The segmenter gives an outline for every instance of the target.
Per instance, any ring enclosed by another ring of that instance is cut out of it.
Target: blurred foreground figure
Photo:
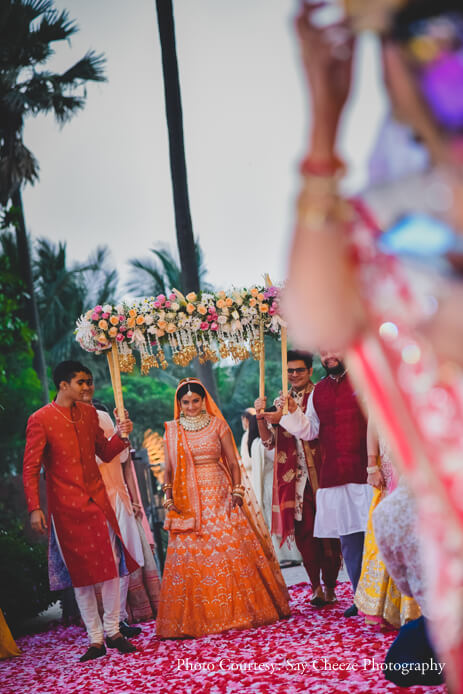
[[[401,212],[428,209],[432,190],[437,198],[431,225],[447,224],[447,242],[418,263],[412,251],[406,261],[381,250],[381,231],[374,217],[359,200],[346,201],[338,194],[338,182],[344,167],[334,151],[340,117],[350,91],[352,56],[355,41],[346,24],[321,30],[314,27],[313,16],[320,6],[304,4],[297,20],[303,61],[311,92],[313,127],[309,154],[302,164],[303,186],[298,205],[298,219],[292,247],[286,302],[286,314],[292,336],[305,348],[313,349],[320,344],[330,344],[346,351],[349,370],[364,396],[416,496],[421,536],[427,538],[426,564],[432,635],[440,657],[447,664],[445,672],[453,692],[463,692],[463,467],[460,460],[463,441],[463,333],[462,302],[463,160],[460,136],[463,132],[463,7],[451,0],[404,2],[383,36],[384,73],[396,116],[408,123],[427,148],[433,168],[427,181]],[[369,11],[385,4],[372,1],[363,5]],[[428,243],[427,228],[423,222],[422,243]]]

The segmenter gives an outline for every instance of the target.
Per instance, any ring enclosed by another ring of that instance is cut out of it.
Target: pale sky
[[[297,161],[302,157],[307,139],[308,122],[305,90],[292,23],[295,3],[289,0],[174,0],[191,208],[195,235],[199,236],[209,273],[207,280],[222,288],[259,282],[267,271],[275,282],[284,280],[297,184]],[[66,8],[81,28],[70,45],[62,44],[51,66],[63,71],[90,49],[106,53],[108,83],[89,86],[87,106],[69,123],[59,130],[52,116],[28,120],[23,138],[41,163],[40,181],[32,188],[28,186],[24,194],[26,218],[32,236],[67,242],[69,260],[84,260],[97,245],[107,244],[122,278],[127,277],[127,259],[148,256],[148,249],[157,243],[176,248],[160,51],[154,0],[55,0],[56,8]],[[341,149],[351,168],[347,184],[354,190],[365,182],[365,164],[388,105],[378,83],[377,49],[373,38],[365,37],[358,53],[354,96],[343,125]]]

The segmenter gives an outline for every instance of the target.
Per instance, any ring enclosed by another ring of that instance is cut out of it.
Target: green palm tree
[[[127,284],[127,290],[138,296],[154,296],[160,294],[168,294],[174,287],[185,294],[192,290],[189,286],[185,286],[181,267],[178,260],[168,248],[157,249],[153,248],[151,252],[156,258],[130,259],[131,275]],[[198,269],[201,289],[211,288],[205,282],[205,277],[207,273],[202,250],[197,240],[195,246],[195,253]]]
[[[44,401],[48,403],[48,390],[45,359],[42,343],[39,317],[34,292],[31,260],[22,201],[21,189],[25,182],[34,183],[38,178],[38,163],[33,154],[23,143],[24,120],[29,116],[52,113],[60,124],[64,124],[85,106],[86,99],[85,84],[90,81],[99,82],[104,81],[104,58],[91,51],[62,74],[47,70],[44,66],[53,54],[55,42],[68,40],[77,30],[76,24],[69,20],[68,12],[54,9],[53,0],[1,0],[0,5],[0,204],[6,206],[10,201],[14,209],[14,223],[22,277],[28,291],[27,316],[29,323],[37,335],[35,365],[42,383]]]
[[[44,347],[54,363],[66,359],[82,359],[83,355],[82,350],[75,340],[74,332],[76,318],[94,305],[107,303],[117,295],[118,274],[110,264],[108,247],[98,247],[85,263],[68,266],[66,255],[66,243],[55,244],[45,239],[39,239],[36,245],[36,252],[33,264],[35,289],[41,323],[44,327]]]

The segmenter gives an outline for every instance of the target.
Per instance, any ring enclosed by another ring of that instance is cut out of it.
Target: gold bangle
[[[161,486],[162,490],[165,491],[168,489],[172,489],[172,486],[174,486],[170,483],[166,483]]]
[[[170,499],[166,499],[163,503],[163,506],[166,510],[170,508],[170,507],[174,505],[174,503],[173,499],[169,498]]]
[[[374,466],[370,466],[366,468],[368,474],[371,474],[379,471],[380,468],[376,465]]]
[[[232,492],[232,496],[235,495],[235,496],[239,496],[240,498],[244,498],[244,493],[236,490],[233,490]]]

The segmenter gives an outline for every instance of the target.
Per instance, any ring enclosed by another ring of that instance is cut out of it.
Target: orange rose
[[[188,303],[186,307],[187,312],[190,314],[191,314],[195,311],[195,307],[192,303]]]
[[[267,313],[268,311],[268,305],[266,304],[260,304],[259,307],[259,311],[262,313]]]
[[[257,299],[253,298],[251,298],[249,302],[249,304],[252,308],[253,307],[257,304]]]
[[[158,323],[158,328],[162,330],[165,330],[167,326],[167,322],[163,320],[159,320]]]
[[[118,330],[117,327],[111,327],[108,333],[110,337],[114,338],[118,334]]]
[[[134,309],[130,309],[129,312],[129,316],[131,317],[135,317],[137,315],[137,311]]]
[[[228,307],[232,306],[233,302],[233,301],[229,296],[227,299],[226,297],[225,303],[227,307]]]
[[[107,343],[107,338],[105,334],[104,333],[100,333],[97,338],[99,343],[103,344]]]
[[[226,298],[226,294],[225,291],[221,291],[217,294],[221,299],[225,299]]]
[[[106,320],[103,319],[99,321],[98,326],[101,330],[107,330],[108,328],[108,324]]]
[[[218,300],[216,306],[218,309],[222,309],[225,305],[225,302],[222,298]]]
[[[260,292],[257,296],[257,297],[259,301],[263,301],[264,299],[264,295],[261,293]]]
[[[130,328],[134,328],[135,326],[135,319],[134,317],[130,317],[127,321],[127,326]]]
[[[171,323],[167,324],[166,330],[168,333],[172,333],[176,331],[176,326],[174,323]]]
[[[118,316],[114,316],[114,315],[110,317],[110,323],[114,326],[118,325],[119,321],[119,320]]]
[[[159,338],[163,337],[165,334],[164,330],[160,329],[156,329],[156,336]]]
[[[142,325],[145,321],[145,319],[143,315],[138,315],[136,319],[136,324],[138,325]]]
[[[254,297],[257,297],[258,293],[259,295],[258,289],[254,287],[250,290],[250,294]]]
[[[203,315],[207,314],[207,309],[203,304],[199,305],[197,309],[199,314]]]
[[[188,302],[192,302],[196,301],[197,297],[197,296],[195,292],[191,292],[186,295],[186,298]]]

